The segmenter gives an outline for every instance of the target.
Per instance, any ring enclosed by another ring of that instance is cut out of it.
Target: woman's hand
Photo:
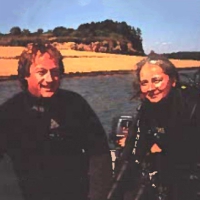
[[[122,138],[118,140],[117,139],[117,144],[121,146],[122,147],[126,146],[125,145],[126,139],[126,137],[124,137]]]
[[[151,153],[157,153],[162,152],[162,149],[155,143],[154,143],[151,148]]]

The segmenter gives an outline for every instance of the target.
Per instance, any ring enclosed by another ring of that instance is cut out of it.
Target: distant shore
[[[79,51],[63,49],[59,49],[64,57],[63,61],[64,63],[66,76],[70,77],[75,76],[87,76],[102,75],[123,74],[130,73],[134,68],[135,64],[145,57],[139,56],[132,56],[116,54],[98,53],[95,52]],[[16,79],[17,73],[17,65],[18,59],[17,59],[24,48],[22,47],[4,47],[0,46],[0,80]],[[179,60],[171,59],[171,61],[177,68],[182,69],[186,69],[190,68],[191,69],[195,68],[200,67],[200,61],[192,60]]]

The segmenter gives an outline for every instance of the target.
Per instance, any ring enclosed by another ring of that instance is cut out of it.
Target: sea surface
[[[133,78],[132,74],[127,74],[123,75],[121,74],[119,75],[106,75],[90,76],[67,78],[63,78],[61,84],[61,88],[74,91],[80,94],[87,100],[90,105],[94,110],[100,119],[105,130],[108,135],[111,130],[112,118],[121,115],[135,115],[136,111],[139,101],[135,99],[131,100],[132,94],[133,96],[133,91],[132,86]],[[0,82],[0,89],[1,93],[0,98],[0,105],[15,94],[21,91],[19,86],[18,81],[14,80],[10,81],[4,81]]]
[[[82,95],[88,102],[94,110],[100,119],[105,130],[108,135],[111,130],[112,118],[121,115],[131,115],[135,116],[139,101],[138,99],[130,99],[134,93],[132,85],[134,78],[132,74],[128,74],[103,75],[91,76],[82,76],[63,78],[61,84],[61,88],[74,91]],[[17,80],[12,80],[8,81],[0,81],[0,89],[1,93],[0,98],[0,105],[9,98],[15,94],[21,91]],[[179,70],[179,74],[185,75],[180,77],[183,82],[191,84],[191,80],[194,80],[195,75],[200,85],[200,73],[198,69]]]

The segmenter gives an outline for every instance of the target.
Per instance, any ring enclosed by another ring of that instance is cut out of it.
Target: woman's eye
[[[163,80],[161,79],[154,79],[153,82],[155,84],[159,83]]]
[[[141,82],[141,84],[140,82],[141,86],[146,86],[147,84],[147,82]]]

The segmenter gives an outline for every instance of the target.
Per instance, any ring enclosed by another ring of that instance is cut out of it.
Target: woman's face
[[[160,66],[152,64],[146,63],[142,68],[140,72],[140,88],[143,95],[146,98],[151,102],[156,103],[158,102],[168,95],[171,89],[171,88],[175,86],[175,81],[170,80],[169,76],[163,72],[162,68]]]

